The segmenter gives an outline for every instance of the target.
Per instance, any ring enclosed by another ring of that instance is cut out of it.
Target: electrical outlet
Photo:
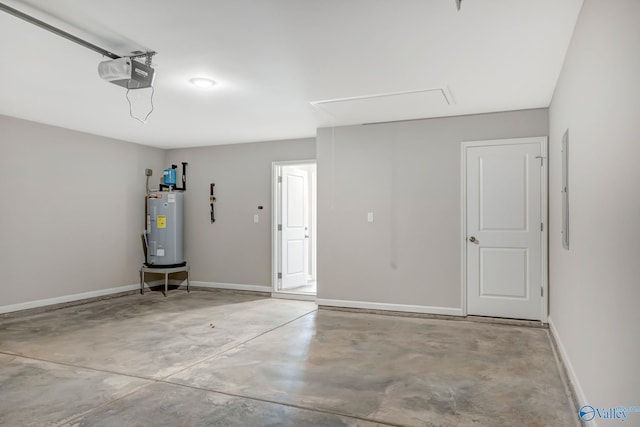
[[[257,214],[256,213],[253,217],[254,224],[255,223],[259,223],[259,215]]]
[[[152,176],[153,171],[151,170],[153,169],[147,169],[149,168],[145,169],[145,175],[148,176]]]
[[[367,217],[367,221],[371,223],[374,222],[374,216],[373,212],[368,212]]]

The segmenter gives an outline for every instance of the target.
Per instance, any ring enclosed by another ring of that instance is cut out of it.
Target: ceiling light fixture
[[[213,87],[216,83],[214,80],[207,78],[203,78],[197,77],[199,78],[191,78],[189,81],[195,86],[199,88],[209,88]]]

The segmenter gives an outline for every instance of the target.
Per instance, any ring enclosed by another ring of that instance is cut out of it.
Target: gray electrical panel
[[[180,266],[185,264],[183,241],[183,209],[184,193],[180,191],[156,191],[148,193],[147,202],[147,265],[151,266],[166,267]]]

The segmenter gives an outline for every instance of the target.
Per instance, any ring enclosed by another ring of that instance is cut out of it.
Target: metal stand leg
[[[140,274],[140,292],[142,296],[144,293],[144,283],[145,274],[144,270],[141,269]]]
[[[165,284],[164,295],[166,298],[168,291],[168,274],[166,271],[164,274],[164,280]]]
[[[186,271],[187,279],[186,277],[187,283],[187,292],[190,293],[190,287],[189,276],[189,272],[188,270]]]

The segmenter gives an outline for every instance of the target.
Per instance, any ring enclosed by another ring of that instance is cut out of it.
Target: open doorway
[[[315,161],[295,161],[291,162],[273,162],[273,169],[273,255],[273,296],[293,297],[305,299],[315,299],[317,289],[316,274],[317,268],[316,239],[316,208],[317,204],[316,189],[317,175]]]

